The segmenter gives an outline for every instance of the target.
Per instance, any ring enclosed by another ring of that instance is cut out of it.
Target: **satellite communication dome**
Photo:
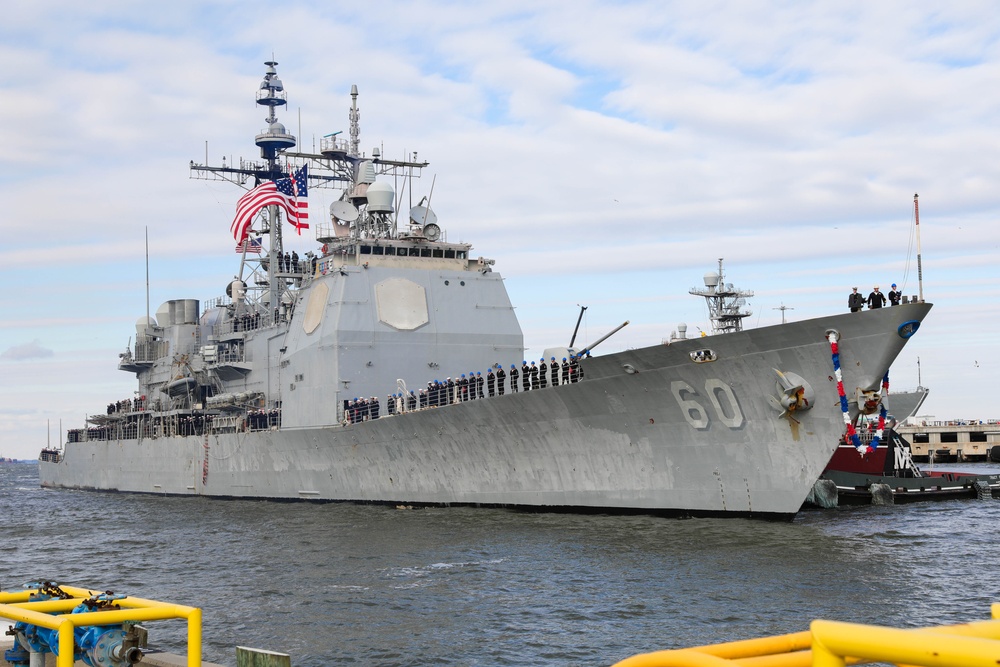
[[[704,274],[704,283],[706,287],[715,287],[719,285],[720,277],[717,273],[711,271]]]
[[[148,334],[152,328],[157,326],[156,320],[150,316],[142,316],[136,320],[136,334]]]
[[[367,192],[368,204],[368,211],[373,212],[392,213],[394,209],[393,207],[394,193],[392,186],[387,183],[381,182],[375,182],[370,185]]]
[[[170,310],[170,302],[165,302],[160,305],[156,312],[155,318],[157,322],[162,322],[166,326],[171,323]]]

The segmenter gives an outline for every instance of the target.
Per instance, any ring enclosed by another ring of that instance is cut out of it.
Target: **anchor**
[[[792,372],[783,372],[775,368],[774,370],[778,379],[775,385],[777,396],[767,396],[769,403],[780,413],[779,417],[788,417],[794,420],[793,413],[809,410],[814,402],[814,392],[812,388],[804,378]]]

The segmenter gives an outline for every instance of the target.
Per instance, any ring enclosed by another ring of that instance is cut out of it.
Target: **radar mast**
[[[268,107],[269,111],[267,118],[268,128],[255,137],[255,144],[261,148],[261,156],[267,163],[268,171],[278,177],[282,175],[282,170],[278,162],[279,152],[293,148],[296,144],[296,140],[277,119],[275,111],[277,107],[285,105],[287,101],[282,82],[277,76],[275,67],[278,63],[274,61],[267,61],[264,79],[260,85],[257,95],[257,104]],[[279,208],[276,204],[267,207],[266,217],[270,239],[268,270],[269,298],[270,313],[277,313],[285,282],[276,275],[283,266],[282,257],[283,247]],[[293,178],[293,172],[288,175]]]
[[[335,251],[363,239],[397,239],[396,215],[399,210],[398,188],[411,185],[429,163],[417,161],[417,152],[412,153],[412,159],[393,160],[384,158],[376,147],[368,157],[360,149],[360,114],[357,85],[351,86],[351,105],[348,116],[348,139],[341,138],[340,130],[322,136],[319,153],[296,152],[296,139],[278,119],[276,109],[287,104],[283,84],[276,72],[277,61],[267,61],[265,73],[256,95],[256,103],[268,108],[267,127],[254,137],[261,152],[261,160],[222,160],[221,166],[208,166],[207,142],[205,164],[190,162],[191,178],[231,182],[248,191],[266,182],[292,177],[300,167],[308,166],[308,191],[319,189],[342,189],[339,199],[330,205],[330,222],[314,224],[315,240],[323,245],[323,253]],[[235,317],[247,313],[264,315],[264,322],[274,324],[280,320],[282,311],[294,298],[294,291],[301,283],[304,272],[284,263],[281,218],[283,214],[279,206],[267,206],[256,215],[248,237],[249,252],[243,251],[239,272],[226,291],[232,301],[230,309]],[[419,233],[432,241],[444,238],[429,207],[419,220],[410,220],[410,234]],[[269,247],[260,243],[265,236]]]
[[[255,136],[255,143],[260,148],[262,161],[239,160],[238,164],[233,161],[227,165],[224,156],[221,167],[208,165],[207,148],[205,164],[190,163],[192,178],[232,182],[249,190],[267,181],[275,181],[287,175],[280,162],[286,151],[296,146],[296,140],[277,119],[276,109],[287,103],[283,84],[276,72],[277,62],[267,60],[265,74],[256,94],[256,103],[268,108],[267,128]],[[254,310],[267,312],[269,322],[278,311],[287,281],[281,276],[283,244],[278,206],[269,206],[261,211],[245,241],[249,245],[254,242],[253,236],[268,235],[267,257],[252,255],[244,251],[239,273],[228,291],[233,301],[235,315]],[[250,252],[259,253],[262,248]]]
[[[752,311],[745,309],[747,298],[753,297],[753,292],[737,289],[731,284],[724,283],[723,258],[719,258],[719,264],[718,273],[709,272],[704,275],[705,289],[693,288],[688,292],[693,295],[704,297],[708,306],[713,335],[718,334],[742,331],[742,319],[751,315]]]

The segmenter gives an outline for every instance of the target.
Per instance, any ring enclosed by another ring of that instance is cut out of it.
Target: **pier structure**
[[[917,417],[914,424],[896,426],[896,431],[910,444],[913,460],[920,462],[954,462],[1000,460],[1000,419],[981,420],[928,421]]]

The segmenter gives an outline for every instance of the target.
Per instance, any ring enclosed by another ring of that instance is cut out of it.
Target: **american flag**
[[[248,253],[253,253],[260,254],[262,250],[262,245],[260,239],[256,238],[248,238],[236,244],[235,253],[241,254],[245,251]]]
[[[274,205],[280,206],[285,210],[289,223],[295,226],[301,236],[301,229],[308,229],[307,174],[307,164],[294,173],[294,178],[283,178],[276,181],[268,181],[259,185],[242,196],[238,201],[236,214],[230,229],[239,244],[247,237],[248,231],[255,215],[265,206]]]
[[[299,236],[303,228],[308,230],[308,212],[307,189],[307,165],[305,165],[295,173],[294,178],[278,179],[277,184],[277,190],[286,197],[288,204],[286,210],[289,223],[296,227]]]

